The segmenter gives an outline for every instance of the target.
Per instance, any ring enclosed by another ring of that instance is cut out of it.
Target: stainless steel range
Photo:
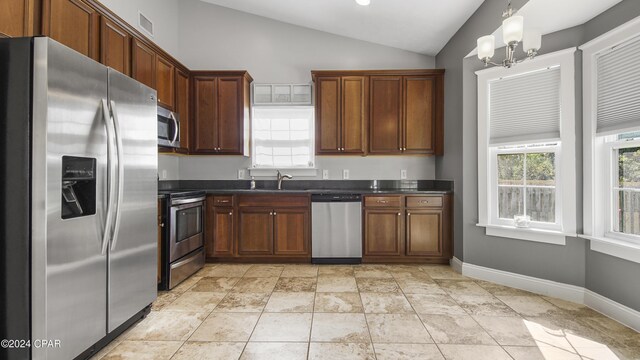
[[[161,288],[166,289],[171,289],[203,267],[205,259],[204,244],[204,226],[205,192],[199,191],[161,191],[160,193],[166,195],[165,206],[166,214],[169,224],[163,246],[163,272]]]

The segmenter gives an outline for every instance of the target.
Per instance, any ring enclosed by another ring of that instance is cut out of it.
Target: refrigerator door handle
[[[124,185],[124,151],[122,141],[122,137],[120,125],[118,117],[116,103],[112,99],[111,104],[112,116],[115,129],[116,150],[117,156],[117,168],[118,172],[117,179],[117,197],[113,233],[112,237],[111,250],[115,250],[118,238],[118,234],[120,229],[121,217],[121,209],[123,197]]]
[[[116,185],[114,177],[115,165],[113,156],[114,148],[113,142],[115,130],[113,125],[109,107],[106,99],[102,99],[102,111],[106,127],[107,139],[107,181],[108,185],[106,217],[101,249],[101,254],[105,255],[108,247],[113,221],[113,212],[116,188]]]
[[[173,112],[169,112],[170,116],[174,123],[174,133],[172,141],[170,143],[173,145],[177,141],[179,133],[179,123],[175,116]]]

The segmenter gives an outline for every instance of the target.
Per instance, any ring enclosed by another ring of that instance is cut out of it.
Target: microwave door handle
[[[172,146],[176,141],[177,141],[179,132],[179,125],[178,121],[175,117],[173,113],[174,112],[170,112],[170,118],[173,120],[174,124],[174,131],[173,138],[171,141]]]
[[[112,99],[111,106],[115,131],[116,148],[117,158],[117,167],[118,171],[117,180],[117,197],[113,233],[112,238],[111,251],[114,251],[117,243],[120,228],[123,197],[124,167],[124,151],[122,141],[122,134],[118,117],[116,104]]]
[[[111,233],[113,218],[114,213],[113,213],[116,188],[115,178],[114,177],[115,165],[113,153],[114,149],[113,140],[115,131],[111,116],[109,107],[106,99],[102,99],[102,110],[105,123],[107,138],[107,185],[108,183],[107,199],[106,218],[104,226],[104,230],[101,248],[101,254],[105,255],[107,250]]]

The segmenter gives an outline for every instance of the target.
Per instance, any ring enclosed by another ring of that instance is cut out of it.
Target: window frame
[[[576,237],[576,211],[577,206],[576,179],[576,117],[575,98],[576,94],[575,81],[575,58],[576,48],[569,48],[552,53],[539,56],[532,60],[528,60],[512,68],[495,67],[476,72],[478,84],[478,222],[477,226],[484,227],[486,235],[561,245],[566,245],[566,236]],[[497,163],[494,171],[495,145],[490,144],[489,103],[489,86],[490,82],[501,77],[512,76],[555,66],[560,66],[561,87],[560,91],[561,101],[560,139],[546,139],[519,142],[510,145],[524,145],[544,143],[558,143],[556,158],[556,221],[560,221],[558,226],[547,226],[546,223],[533,222],[530,228],[519,228],[499,221],[492,215],[492,211],[497,212],[497,186],[493,189],[497,181]]]
[[[640,33],[640,18],[636,18],[582,45],[579,49],[582,50],[583,74],[583,200],[583,237],[589,240],[591,250],[637,263],[640,263],[640,243],[631,240],[626,236],[606,230],[613,220],[608,217],[611,212],[610,194],[608,188],[612,180],[611,155],[607,140],[611,138],[612,132],[597,134],[597,62],[598,56],[610,52],[612,48],[637,37]],[[623,130],[613,133],[618,134],[628,132]]]
[[[527,186],[526,181],[526,155],[534,153],[554,153],[555,185],[555,219],[555,223],[531,221],[530,229],[553,230],[562,231],[562,201],[561,197],[562,191],[561,145],[561,141],[556,141],[555,145],[547,144],[534,147],[529,147],[540,143],[519,144],[515,147],[505,149],[495,146],[490,148],[491,156],[491,184],[492,192],[490,195],[490,201],[494,203],[489,204],[491,215],[491,224],[515,227],[515,220],[502,218],[499,217],[499,188],[505,185],[499,185],[497,159],[500,154],[525,154],[525,163],[523,185],[515,185],[511,187],[518,187],[523,189],[524,203],[524,215],[526,215],[526,190],[529,188],[552,188],[547,186]]]
[[[316,165],[317,167],[315,149],[315,111],[313,106],[302,105],[280,106],[258,106],[254,105],[252,108],[251,129],[251,165],[250,172],[259,176],[266,172],[274,172],[278,170],[294,170],[298,172],[298,176],[307,174],[311,175],[315,175]],[[310,137],[309,146],[310,162],[313,164],[309,166],[273,166],[257,165],[256,162],[257,156],[255,136],[255,123],[256,119],[255,112],[260,109],[281,110],[298,110],[302,109],[309,110],[310,114],[310,124],[309,135]],[[314,170],[310,172],[309,170]]]

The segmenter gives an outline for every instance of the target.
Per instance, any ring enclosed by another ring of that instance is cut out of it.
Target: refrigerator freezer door
[[[104,116],[101,103],[108,95],[107,85],[108,73],[107,68],[47,38],[35,38],[34,43],[34,63],[32,159],[32,339],[60,340],[60,347],[32,347],[33,359],[65,360],[74,358],[106,335],[107,305],[107,258],[101,251],[106,213],[106,192],[107,142]]]
[[[121,172],[116,177],[119,197],[113,232],[115,237],[111,240],[108,271],[108,332],[112,331],[156,299],[157,290],[156,278],[157,266],[157,119],[156,92],[134,80],[113,70],[109,70],[109,101],[121,147],[118,152],[121,162],[118,167]]]

